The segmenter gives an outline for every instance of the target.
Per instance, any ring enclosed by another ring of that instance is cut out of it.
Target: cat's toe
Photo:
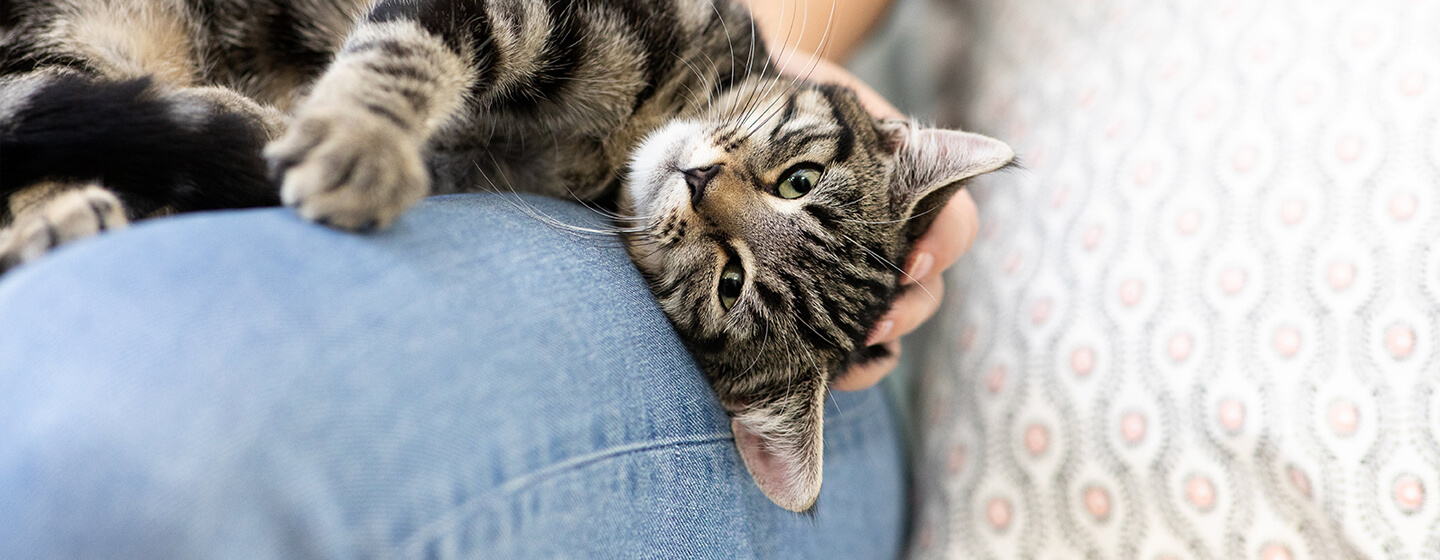
[[[363,230],[385,227],[428,192],[428,172],[423,163],[417,143],[395,125],[381,119],[349,114],[326,116],[305,116],[283,137],[266,148],[265,153],[273,175],[280,184],[282,201],[308,220],[346,230]]]
[[[37,259],[59,246],[96,235],[105,231],[124,228],[129,224],[122,203],[113,193],[97,186],[87,186],[82,188],[65,191],[17,216],[13,224],[0,237],[0,272]]]

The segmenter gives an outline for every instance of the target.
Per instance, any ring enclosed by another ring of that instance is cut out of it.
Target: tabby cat
[[[34,258],[59,244],[152,215],[284,203],[309,220],[352,231],[382,228],[427,194],[518,190],[610,204],[628,250],[728,411],[742,460],[766,496],[793,512],[812,509],[822,482],[822,411],[829,381],[882,350],[865,345],[867,334],[898,293],[899,263],[934,214],[967,178],[1005,166],[1013,157],[1008,146],[986,137],[870,117],[849,89],[778,76],[745,8],[729,0],[8,0],[0,4],[0,196],[4,196],[0,257],[7,267]]]

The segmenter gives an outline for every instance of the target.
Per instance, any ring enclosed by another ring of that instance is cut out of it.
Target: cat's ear
[[[1014,151],[1005,143],[983,135],[953,130],[916,127],[907,121],[887,120],[878,123],[882,147],[895,157],[895,168],[891,183],[892,206],[896,219],[911,220],[908,230],[912,238],[925,230],[933,219],[934,211],[947,202],[964,180],[1005,167],[1014,160]]]
[[[788,399],[748,409],[732,417],[732,431],[743,462],[762,492],[777,505],[794,512],[808,512],[814,505],[821,489],[823,461],[823,415],[826,384],[822,378],[789,394]]]

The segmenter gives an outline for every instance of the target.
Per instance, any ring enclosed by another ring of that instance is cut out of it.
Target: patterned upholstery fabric
[[[981,240],[949,277],[951,290],[920,364],[916,390],[920,439],[912,552],[916,558],[1106,558],[1173,559],[1440,558],[1440,125],[1440,2],[1436,1],[980,0],[964,9],[978,24],[967,124],[1013,143],[1029,169],[986,179],[974,188],[982,213]]]

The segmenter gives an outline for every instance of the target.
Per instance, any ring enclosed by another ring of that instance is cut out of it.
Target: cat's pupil
[[[787,175],[776,188],[780,197],[787,199],[794,199],[803,196],[812,190],[821,173],[820,169],[805,167],[796,170]]]
[[[744,285],[744,270],[737,261],[739,259],[732,258],[723,271],[719,282],[718,293],[723,308],[727,310],[738,300]]]

